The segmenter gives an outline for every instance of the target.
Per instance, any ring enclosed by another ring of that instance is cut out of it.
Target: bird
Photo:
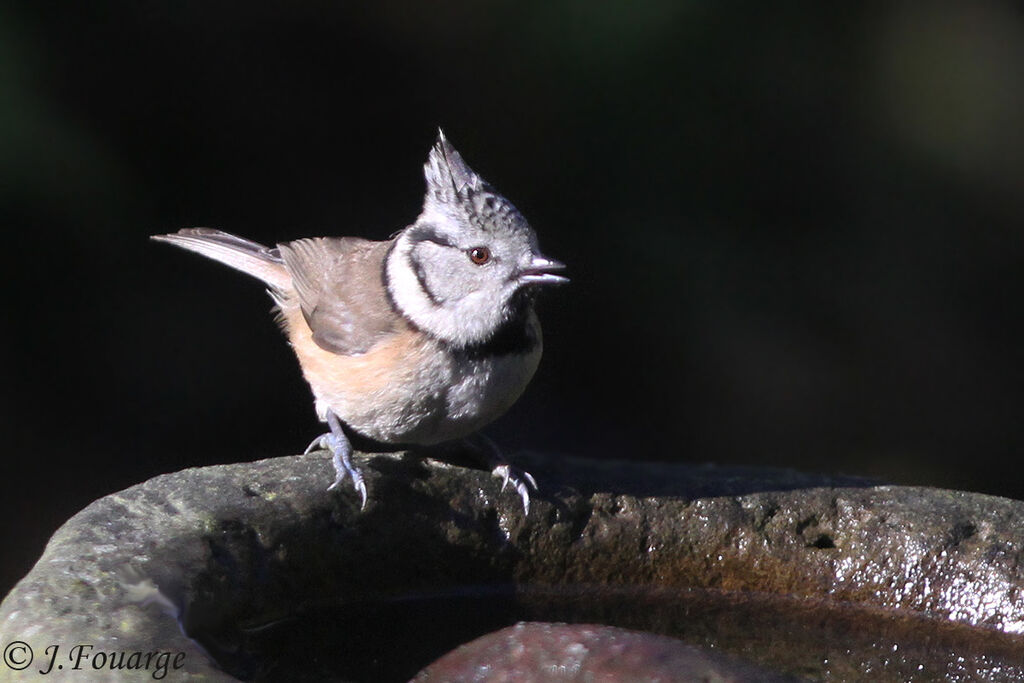
[[[307,454],[318,448],[331,451],[335,476],[330,491],[348,478],[366,508],[367,490],[362,472],[351,462],[354,445],[363,450],[406,450],[466,440],[485,458],[505,487],[511,483],[528,515],[531,490],[538,491],[534,477],[504,460],[498,447],[478,431],[506,412],[524,391],[538,367],[544,341],[534,303],[538,290],[567,282],[564,263],[542,255],[535,232],[518,209],[469,167],[440,129],[424,165],[426,188],[421,212],[414,222],[381,241],[352,237],[311,237],[268,246],[212,228],[188,228],[150,238],[193,251],[263,281],[273,301],[275,314],[312,391],[316,413],[328,430],[310,443]]]

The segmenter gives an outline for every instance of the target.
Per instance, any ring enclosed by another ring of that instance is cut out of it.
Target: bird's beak
[[[534,256],[529,265],[520,272],[519,280],[526,284],[560,284],[569,282],[569,278],[558,274],[557,271],[563,271],[566,267],[563,263],[540,256]]]

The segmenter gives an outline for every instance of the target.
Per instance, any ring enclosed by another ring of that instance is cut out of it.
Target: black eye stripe
[[[432,305],[436,307],[441,305],[443,302],[430,288],[428,283],[425,269],[419,259],[415,258],[410,254],[407,260],[408,265],[413,271],[420,289]]]
[[[457,245],[445,236],[438,232],[434,226],[429,224],[413,225],[409,230],[408,236],[411,241],[418,242],[428,241],[442,246],[451,247],[457,247]]]

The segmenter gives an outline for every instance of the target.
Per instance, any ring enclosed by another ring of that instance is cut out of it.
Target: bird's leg
[[[482,434],[478,433],[464,439],[468,444],[481,455],[485,462],[491,469],[492,475],[503,480],[502,491],[511,484],[521,498],[525,515],[529,514],[531,488],[535,493],[539,490],[534,477],[528,472],[512,465],[506,460],[498,446],[490,439]]]
[[[333,491],[348,475],[352,480],[353,487],[361,496],[363,509],[367,501],[367,489],[362,474],[351,462],[352,447],[342,428],[340,421],[334,413],[328,411],[326,418],[331,431],[316,438],[306,449],[307,454],[316,448],[329,449],[332,453],[332,461],[335,471],[335,480],[327,489]]]

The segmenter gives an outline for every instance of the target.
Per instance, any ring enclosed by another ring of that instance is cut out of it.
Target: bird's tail
[[[292,280],[277,249],[268,247],[223,231],[206,228],[190,228],[166,235],[153,235],[151,239],[166,242],[182,248],[196,252],[261,280],[276,290],[283,291],[290,287]]]

